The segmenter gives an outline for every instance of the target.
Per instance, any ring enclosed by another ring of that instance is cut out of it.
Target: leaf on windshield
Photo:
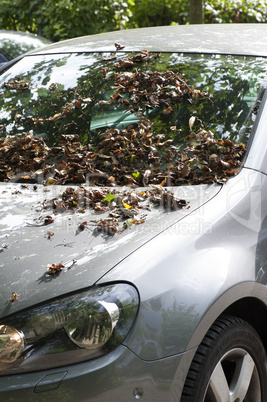
[[[195,115],[190,117],[187,129],[191,134],[185,140],[184,148],[179,148],[173,141],[173,130],[179,135],[183,128],[178,128],[179,118],[176,125],[168,127],[164,122],[164,134],[160,131],[162,114],[154,123],[143,115],[148,111],[155,113],[172,114],[176,111],[175,105],[183,103],[193,104],[197,101],[212,100],[212,96],[193,87],[182,73],[169,70],[161,72],[152,70],[157,66],[160,55],[144,50],[132,56],[121,54],[101,60],[106,62],[102,71],[100,80],[112,80],[108,84],[114,84],[111,88],[116,91],[108,98],[104,98],[105,92],[101,87],[99,93],[104,100],[95,99],[90,91],[82,94],[79,87],[75,88],[72,99],[59,96],[58,103],[53,103],[52,108],[48,108],[50,116],[36,115],[25,118],[23,110],[14,111],[14,122],[19,125],[26,119],[33,132],[21,134],[19,138],[12,137],[0,138],[0,181],[8,181],[38,183],[49,185],[87,184],[91,186],[127,186],[133,188],[152,185],[176,186],[208,183],[223,183],[239,171],[245,148],[244,144],[235,144],[230,140],[221,138],[216,140],[210,131],[206,131],[203,122]],[[134,125],[121,125],[117,128],[100,129],[96,140],[91,132],[86,133],[89,142],[92,136],[93,145],[82,145],[80,134],[71,134],[79,129],[78,123],[74,121],[74,117],[83,121],[83,109],[88,107],[90,115],[93,107],[103,103],[128,110],[136,115],[139,120],[134,120]],[[34,135],[34,127],[52,126],[56,142],[56,146],[48,147],[43,139]],[[55,200],[53,209],[63,212],[70,209],[85,209],[75,198],[71,200]],[[90,201],[98,212],[105,211],[108,203],[115,203],[116,194],[107,192],[104,200]],[[27,84],[20,76],[3,84],[6,89],[22,90],[27,88]],[[46,94],[58,96],[60,84],[53,82],[48,88],[38,88]],[[61,123],[67,119],[71,119],[65,124]]]
[[[96,149],[92,150],[89,146],[81,146],[78,135],[62,135],[58,146],[49,148],[41,138],[36,138],[28,134],[18,139],[10,138],[0,138],[0,181],[6,181],[29,182],[33,183],[42,181],[45,185],[80,183],[88,181],[90,185],[102,186],[127,185],[131,187],[145,186],[164,182],[166,186],[190,184],[210,183],[214,182],[223,183],[240,169],[242,157],[246,149],[243,143],[236,144],[227,139],[215,139],[212,133],[203,129],[191,133],[186,139],[186,146],[182,151],[173,145],[171,139],[166,139],[164,134],[154,134],[152,123],[148,120],[140,120],[136,128],[129,127],[121,129],[108,129],[103,133],[102,138]],[[112,193],[110,201],[115,199],[116,195]],[[63,208],[61,203],[57,208]]]
[[[112,96],[108,102],[116,102],[122,106],[126,106],[133,112],[137,112],[140,108],[144,111],[148,109],[158,108],[162,107],[165,111],[165,114],[173,111],[172,106],[179,102],[186,101],[193,104],[196,99],[202,100],[207,99],[211,100],[212,96],[208,94],[195,89],[187,83],[187,81],[183,75],[172,71],[160,72],[144,72],[140,70],[133,72],[120,72],[115,74],[115,84],[114,89],[118,92]],[[125,103],[124,95],[127,95],[127,102]],[[120,63],[124,63],[123,67],[125,68],[125,60]],[[190,126],[194,126],[192,122]]]
[[[192,128],[195,122],[196,118],[195,116],[191,116],[189,120],[189,127],[191,131],[192,129]]]
[[[20,92],[29,89],[29,83],[28,83],[23,79],[19,77],[14,78],[16,79],[10,79],[8,82],[4,83],[2,87],[8,90],[14,90]]]

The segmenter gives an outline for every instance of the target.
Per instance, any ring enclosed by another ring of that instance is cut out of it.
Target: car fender
[[[140,293],[140,309],[135,325],[123,343],[144,360],[158,359],[180,353],[198,345],[211,325],[222,312],[233,303],[244,297],[258,297],[264,304],[266,300],[264,293],[265,285],[255,282],[267,257],[258,255],[260,242],[265,241],[264,206],[266,203],[266,176],[249,169],[243,169],[240,174],[228,182],[215,197],[180,221],[170,227],[134,252],[102,278],[98,283],[126,280],[134,284]]]

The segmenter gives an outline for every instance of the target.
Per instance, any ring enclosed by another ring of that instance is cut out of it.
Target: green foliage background
[[[114,30],[150,26],[177,24],[188,24],[189,0],[62,0],[0,0],[0,29],[11,29],[31,32],[40,34],[54,41],[85,35]],[[205,23],[228,23],[267,22],[267,0],[212,0],[204,2],[205,8]]]

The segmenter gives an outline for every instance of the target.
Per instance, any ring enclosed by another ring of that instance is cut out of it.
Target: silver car
[[[267,398],[267,209],[267,158],[266,123],[267,25],[231,24],[232,25],[175,26],[121,31],[73,39],[34,51],[0,71],[0,401],[6,401],[159,401],[265,402]]]

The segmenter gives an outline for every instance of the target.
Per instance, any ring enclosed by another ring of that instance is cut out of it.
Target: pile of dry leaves
[[[216,140],[211,133],[202,129],[192,133],[187,137],[185,147],[181,150],[173,144],[173,128],[169,127],[169,134],[165,135],[155,131],[150,120],[144,118],[144,112],[149,108],[166,114],[173,113],[173,106],[184,101],[192,103],[196,100],[207,100],[212,102],[211,95],[200,91],[189,85],[185,77],[181,74],[171,71],[161,72],[141,69],[141,63],[147,65],[161,56],[144,50],[132,56],[127,55],[122,58],[114,56],[115,59],[107,63],[107,69],[102,71],[104,79],[111,71],[114,82],[112,89],[116,92],[109,99],[96,102],[100,104],[116,104],[116,108],[122,106],[128,109],[140,119],[136,125],[123,128],[108,128],[98,134],[99,140],[95,146],[82,146],[78,135],[62,134],[56,147],[47,147],[43,139],[27,133],[19,138],[0,138],[0,181],[22,181],[48,184],[58,184],[85,183],[98,186],[129,186],[134,187],[151,185],[165,185],[172,186],[205,183],[222,183],[239,171],[242,157],[245,151],[244,144],[235,144],[227,139]],[[51,122],[63,119],[74,109],[81,109],[81,102],[77,100],[73,103],[67,103],[60,112],[46,118],[32,118],[35,125],[45,120]],[[20,91],[28,88],[28,84],[22,79],[17,78],[4,84],[5,88]],[[189,121],[190,131],[194,124]],[[197,118],[192,116],[190,120]]]
[[[131,226],[144,223],[146,215],[144,212],[150,209],[150,205],[162,206],[165,210],[172,211],[188,207],[188,202],[182,199],[177,198],[174,193],[159,185],[157,186],[152,186],[148,189],[138,192],[134,190],[130,191],[125,190],[119,191],[112,190],[105,188],[87,188],[81,187],[77,188],[69,187],[59,196],[53,199],[45,201],[43,205],[44,209],[52,209],[55,214],[62,213],[66,211],[76,211],[83,212],[87,209],[90,208],[99,213],[107,212],[108,216],[104,218],[98,218],[83,222],[79,225],[77,234],[85,229],[90,225],[93,225],[95,234],[101,233],[109,235],[113,235],[118,232],[121,232]]]
[[[19,92],[29,89],[29,84],[23,79],[19,77],[15,78],[8,81],[10,82],[4,83],[3,88],[5,88],[8,90],[15,90]]]
[[[192,103],[197,99],[203,100],[207,99],[212,100],[211,94],[202,92],[189,85],[183,74],[177,73],[170,71],[163,72],[155,71],[147,71],[145,72],[140,69],[132,67],[139,67],[138,64],[150,62],[160,57],[160,55],[149,52],[145,50],[131,57],[127,57],[113,64],[112,69],[118,70],[114,75],[115,85],[111,87],[116,93],[107,100],[98,101],[99,104],[109,104],[116,103],[117,105],[127,107],[131,112],[140,114],[141,111],[145,111],[156,108],[161,108],[164,114],[170,114],[173,110],[171,107],[182,101],[186,101]],[[104,70],[104,76],[109,73],[109,69]],[[130,69],[135,71],[128,71]]]
[[[173,145],[173,127],[167,135],[154,131],[152,122],[146,118],[147,111],[152,110],[167,115],[173,113],[175,105],[185,102],[191,104],[198,100],[212,101],[211,95],[200,91],[189,85],[185,77],[181,74],[171,71],[161,72],[148,70],[144,71],[137,66],[155,60],[161,56],[144,51],[131,57],[127,56],[121,59],[117,55],[107,69],[102,71],[104,80],[111,74],[114,78],[113,95],[107,100],[97,101],[98,105],[115,105],[115,109],[120,107],[126,108],[140,119],[136,125],[123,128],[108,128],[99,133],[99,142],[95,145],[82,145],[78,134],[61,134],[57,146],[49,147],[42,138],[26,133],[18,138],[14,137],[0,138],[0,181],[7,181],[42,183],[47,185],[66,184],[85,184],[89,186],[69,187],[59,196],[43,203],[44,210],[52,210],[55,215],[68,211],[83,212],[87,209],[91,209],[95,212],[96,218],[78,224],[77,234],[91,227],[95,235],[100,234],[110,236],[121,232],[134,225],[144,224],[146,217],[146,213],[153,206],[161,206],[164,210],[173,211],[189,207],[188,202],[179,198],[165,186],[223,183],[239,171],[245,148],[244,144],[236,144],[227,139],[215,139],[212,133],[203,129],[192,131],[195,117],[191,117],[189,124],[191,134],[187,137],[183,149]],[[92,98],[81,98],[73,103],[67,103],[56,113],[49,117],[33,117],[29,120],[35,126],[47,122],[58,123],[75,110],[82,111],[82,104],[93,104]],[[4,84],[4,88],[18,92],[29,90],[29,84],[22,79],[17,78]],[[61,263],[47,265],[47,274],[56,276],[65,266]],[[50,224],[55,220],[49,215],[37,221],[32,225],[41,226]],[[51,239],[54,233],[48,230],[46,238]],[[118,190],[115,186],[127,186],[132,188]],[[15,121],[22,119],[23,115],[15,114]],[[14,301],[19,296],[14,292],[10,300]],[[54,90],[58,85],[53,83],[49,89]],[[4,130],[4,125],[0,125],[0,132]],[[76,263],[74,259],[68,270]],[[142,191],[133,188],[144,187]]]
[[[87,183],[91,185],[104,186],[127,185],[132,187],[145,186],[150,184],[174,186],[190,184],[211,183],[215,182],[222,183],[239,171],[245,148],[244,144],[235,144],[227,139],[214,139],[212,133],[203,130],[190,134],[186,140],[186,147],[181,151],[172,144],[172,140],[165,138],[164,134],[154,134],[149,120],[141,120],[137,128],[129,127],[122,129],[107,129],[103,134],[97,148],[93,149],[89,146],[81,146],[78,135],[62,135],[58,146],[49,148],[42,139],[27,135],[17,139],[13,138],[0,138],[0,181],[41,182],[45,184],[58,184]]]
[[[194,99],[206,99],[210,97],[210,95],[199,91],[190,86],[182,75],[169,71],[163,73],[157,72],[144,72],[140,71],[117,73],[115,76],[115,81],[116,85],[114,88],[117,93],[111,97],[111,100],[128,107],[132,112],[138,112],[140,109],[145,110],[159,107],[163,109],[163,113],[167,114],[172,112],[172,106],[184,100],[193,103]],[[128,94],[125,100],[123,95]]]

